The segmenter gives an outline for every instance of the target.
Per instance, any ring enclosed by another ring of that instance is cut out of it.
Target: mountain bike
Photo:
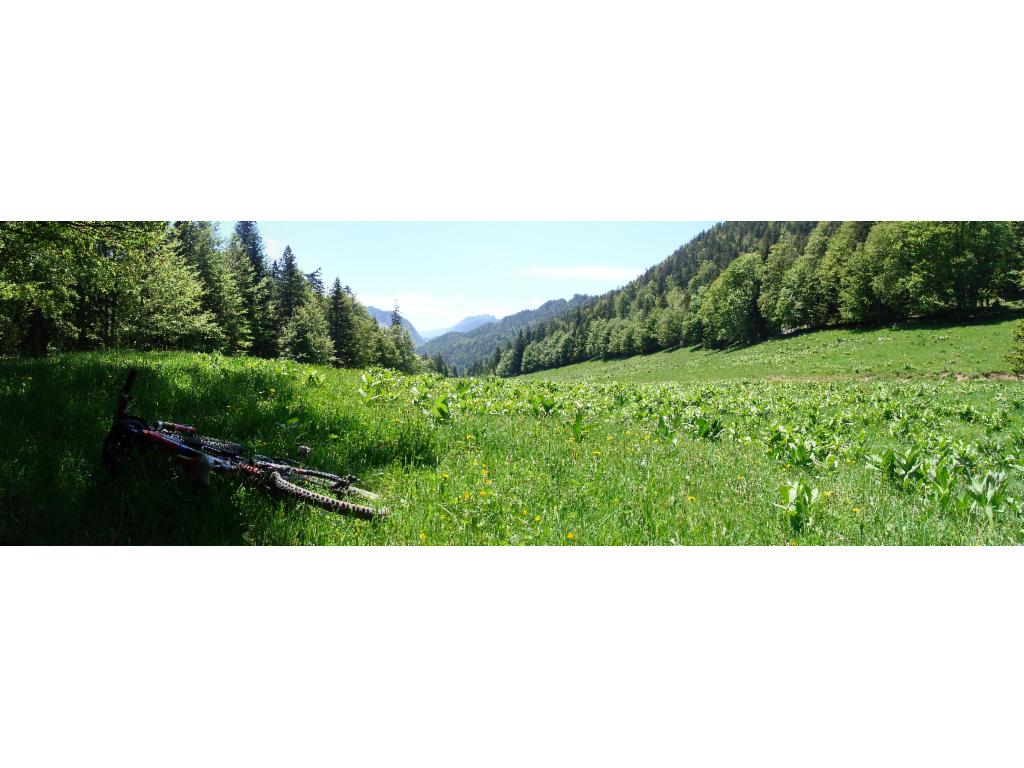
[[[167,421],[157,421],[151,426],[141,418],[126,414],[132,399],[131,390],[137,374],[136,369],[131,369],[119,394],[112,427],[103,442],[102,461],[105,469],[113,475],[121,474],[130,453],[141,448],[155,449],[168,454],[191,471],[198,485],[207,486],[213,473],[235,476],[248,485],[300,500],[327,510],[364,519],[375,519],[387,516],[388,510],[379,506],[367,506],[340,499],[335,495],[356,496],[373,503],[381,500],[378,495],[357,486],[360,481],[353,475],[341,476],[285,460],[247,453],[244,445],[198,434],[196,427]],[[308,456],[311,449],[299,446],[300,455]]]

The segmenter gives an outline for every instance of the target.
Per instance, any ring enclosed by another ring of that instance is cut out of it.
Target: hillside
[[[485,324],[466,332],[450,332],[434,339],[429,340],[418,349],[419,353],[429,357],[440,354],[448,365],[456,367],[462,373],[471,373],[482,371],[499,346],[514,338],[518,332],[532,324],[556,317],[581,305],[592,297],[577,295],[568,300],[563,299],[551,300],[532,310],[525,310],[505,317],[498,321]]]
[[[855,380],[929,377],[975,377],[1006,373],[1019,311],[1005,311],[975,324],[911,323],[855,329],[835,329],[799,334],[731,350],[680,349],[617,360],[593,361],[527,375],[522,378],[561,381],[664,382],[706,382],[747,379],[758,380]]]
[[[507,341],[489,369],[502,376],[514,376],[599,358],[607,360],[689,346],[723,348],[786,336],[794,332],[849,325],[882,324],[922,317],[970,318],[1023,295],[1018,273],[1024,261],[1024,222],[891,222],[722,222],[697,236],[639,278],[554,319],[533,324],[519,337]]]
[[[391,323],[391,311],[387,311],[371,306],[366,306],[367,311],[377,322],[382,327],[389,327]],[[424,340],[417,330],[407,318],[401,317],[402,327],[408,331],[413,342],[417,346],[423,345]]]

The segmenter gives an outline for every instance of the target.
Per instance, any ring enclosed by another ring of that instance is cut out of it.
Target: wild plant
[[[813,509],[820,499],[820,493],[818,489],[810,486],[803,478],[784,483],[779,489],[780,503],[774,505],[783,510],[794,532],[798,533],[809,523],[814,522],[811,515]]]
[[[567,424],[570,434],[575,442],[582,442],[585,438],[590,429],[590,425],[586,423],[583,409],[577,408],[574,419]]]
[[[718,438],[724,430],[724,426],[722,420],[717,417],[706,417],[702,415],[694,418],[692,425],[694,432],[698,437],[713,440]]]
[[[989,472],[982,476],[975,476],[965,489],[965,496],[972,502],[972,508],[985,512],[991,519],[996,511],[1006,499],[1007,474],[1002,472]]]

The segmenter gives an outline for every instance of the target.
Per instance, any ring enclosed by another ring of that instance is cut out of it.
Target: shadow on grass
[[[245,443],[260,453],[296,459],[298,444],[313,446],[312,463],[330,471],[363,475],[383,465],[436,462],[437,440],[430,428],[413,421],[374,418],[349,400],[321,410],[312,406],[300,380],[294,374],[281,374],[272,363],[205,365],[197,357],[83,354],[61,356],[47,360],[0,360],[0,420],[5,438],[0,443],[0,544],[232,544],[283,539],[268,528],[296,503],[242,490],[232,477],[215,476],[207,489],[195,489],[189,476],[169,456],[150,451],[133,456],[120,477],[112,478],[100,466],[100,446],[112,420],[117,393],[130,367],[140,368],[130,411],[151,422],[160,418],[198,425],[203,433]]]

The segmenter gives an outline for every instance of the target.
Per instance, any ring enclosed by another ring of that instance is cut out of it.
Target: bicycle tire
[[[342,492],[358,495],[364,498],[375,501],[381,498],[378,494],[358,487],[353,485],[351,485]]]
[[[187,445],[202,451],[218,454],[231,457],[237,457],[242,456],[245,452],[245,448],[243,445],[201,435],[184,436],[178,435],[179,438]]]
[[[317,469],[308,468],[279,459],[271,459],[261,456],[253,457],[253,463],[268,471],[278,471],[290,481],[294,480],[297,485],[304,485],[317,484],[336,492],[357,495],[372,501],[378,501],[381,497],[375,493],[351,484],[351,478],[344,478],[336,474]]]
[[[336,492],[362,496],[364,498],[375,501],[381,499],[378,494],[353,485],[350,480],[325,471],[293,466],[288,473],[289,478],[293,477],[297,479],[317,481]],[[336,487],[343,483],[342,487]]]
[[[270,485],[280,493],[285,494],[327,510],[368,520],[379,519],[388,516],[388,510],[384,508],[372,508],[343,501],[314,492],[285,480],[279,472],[275,471],[269,474]]]

